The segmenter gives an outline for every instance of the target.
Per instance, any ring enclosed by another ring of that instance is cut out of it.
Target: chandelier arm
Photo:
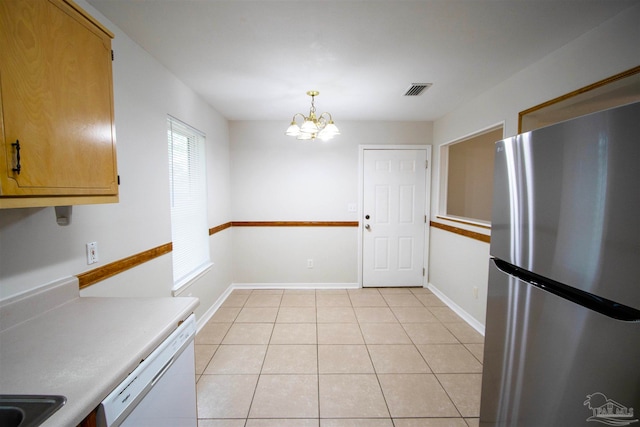
[[[318,117],[318,126],[323,129],[326,125],[332,121],[332,117],[330,113],[326,112],[322,112]],[[328,115],[328,120],[327,118]]]
[[[292,118],[292,123],[295,122],[296,122],[296,117],[298,116],[302,117],[302,119],[303,123],[306,119],[306,115],[305,117],[304,114],[300,113],[295,113],[293,117]]]

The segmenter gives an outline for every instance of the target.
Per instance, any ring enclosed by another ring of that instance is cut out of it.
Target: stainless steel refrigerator
[[[640,425],[640,103],[635,103],[571,120],[506,139],[496,143],[490,264],[480,422],[480,426],[553,427]]]

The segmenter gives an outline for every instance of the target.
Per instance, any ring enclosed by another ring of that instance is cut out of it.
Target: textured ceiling
[[[388,120],[427,121],[436,119],[633,5],[638,0],[511,0],[331,1],[97,0],[87,0],[96,8],[229,120],[288,120],[296,112],[308,112],[310,98],[304,94],[311,89],[320,91],[316,104],[318,112],[330,111],[337,123],[341,120]],[[411,83],[434,83],[419,97],[402,97]]]

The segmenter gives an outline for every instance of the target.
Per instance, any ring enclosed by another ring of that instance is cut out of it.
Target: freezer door
[[[640,102],[593,114],[507,139],[496,144],[492,223],[491,254],[510,263],[596,295],[640,309],[640,190]]]
[[[640,414],[640,323],[616,320],[566,300],[502,272],[491,261],[490,270],[480,420],[480,426],[554,427],[608,425],[626,425],[639,420]]]

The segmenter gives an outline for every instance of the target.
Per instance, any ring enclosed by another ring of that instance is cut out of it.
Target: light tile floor
[[[196,358],[198,427],[465,427],[478,425],[482,367],[483,337],[467,324],[426,288],[380,288],[348,290],[234,290],[196,337]]]

